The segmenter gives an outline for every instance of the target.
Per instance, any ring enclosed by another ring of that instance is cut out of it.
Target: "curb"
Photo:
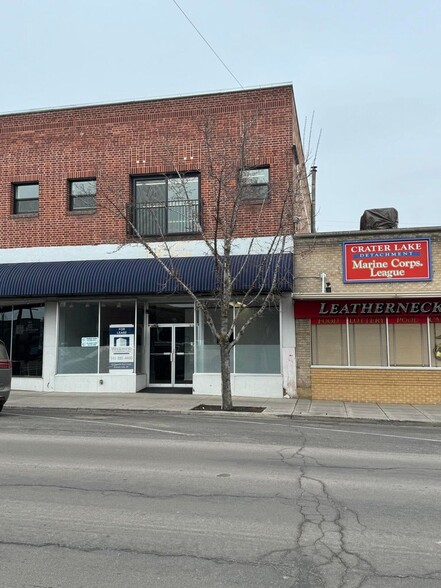
[[[94,414],[101,416],[111,413],[118,416],[142,414],[175,415],[203,415],[222,418],[229,417],[237,418],[242,416],[263,419],[288,419],[292,421],[307,421],[325,424],[335,423],[342,424],[368,424],[404,426],[408,425],[430,427],[441,427],[441,422],[433,421],[379,419],[371,418],[334,416],[330,415],[296,415],[281,413],[250,412],[218,411],[205,411],[190,409],[148,409],[144,408],[136,409],[77,407],[79,408],[65,407],[51,407],[17,406],[9,404],[4,407],[1,417],[9,414],[13,415],[13,411],[28,411],[35,414],[43,413],[56,413],[60,412],[77,415],[87,415]]]

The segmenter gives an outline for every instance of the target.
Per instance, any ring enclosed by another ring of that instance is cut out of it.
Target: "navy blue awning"
[[[43,297],[159,294],[183,293],[184,289],[171,279],[159,262],[153,259],[121,259],[117,260],[101,260],[0,264],[0,298],[26,297]],[[269,291],[277,264],[280,261],[280,269],[277,276],[277,290],[282,291],[291,291],[293,285],[292,256],[288,254],[270,256],[258,255],[232,257],[232,272],[235,277],[234,288],[237,293],[251,289]],[[216,274],[212,256],[198,257],[174,258],[168,261],[183,280],[196,293],[210,294],[216,292]]]

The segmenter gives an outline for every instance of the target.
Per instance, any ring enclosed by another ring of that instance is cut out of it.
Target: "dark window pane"
[[[150,304],[148,308],[149,324],[168,323],[194,323],[194,310],[192,304],[191,306],[183,303],[174,303],[170,304]]]
[[[269,190],[269,168],[261,168],[259,169],[250,169],[241,171],[241,177],[243,185],[241,195],[243,199],[254,199],[263,200],[268,196]]]
[[[70,200],[71,210],[94,209],[96,208],[96,180],[74,180],[70,182]]]
[[[39,305],[28,305],[14,306],[13,312],[12,337],[12,347],[11,358],[13,367],[12,372],[14,376],[42,376],[43,342],[44,314],[44,305]]]
[[[22,200],[20,201],[16,201],[15,206],[15,213],[34,213],[38,212],[38,200]]]
[[[96,200],[95,196],[74,196],[71,200],[71,206],[72,210],[91,209],[96,209]]]
[[[0,308],[0,338],[4,343],[9,355],[11,351],[11,337],[12,317],[13,315],[12,310],[12,306],[4,306]]]
[[[39,186],[38,184],[22,184],[14,186],[14,213],[34,213],[38,212]]]
[[[134,201],[132,207],[132,222],[141,236],[157,236],[169,234],[185,234],[197,232],[199,227],[199,176],[192,175],[190,176],[179,176],[159,178],[139,178],[134,181]]]
[[[248,185],[243,188],[242,193],[242,199],[255,199],[264,200],[268,195],[268,185]]]
[[[137,180],[135,184],[135,199],[138,204],[147,203],[145,204],[156,203],[166,203],[166,180],[156,179],[154,180]]]
[[[98,363],[98,319],[99,307],[98,302],[63,302],[59,306],[59,323],[58,362],[57,373],[63,374],[86,373],[97,373]]]

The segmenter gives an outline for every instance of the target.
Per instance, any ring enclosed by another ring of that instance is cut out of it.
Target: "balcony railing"
[[[133,226],[137,231],[142,237],[168,235],[193,234],[199,232],[200,212],[200,206],[198,201],[173,201],[165,205],[161,203],[135,203],[129,204],[127,208],[128,228],[129,234],[134,234]]]

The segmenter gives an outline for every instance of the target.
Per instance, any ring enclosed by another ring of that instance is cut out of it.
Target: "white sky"
[[[441,153],[441,0],[176,0],[244,87],[293,82],[301,128],[315,111],[312,146],[323,129],[317,162],[318,231],[357,230],[364,209],[393,206],[399,210],[399,227],[440,225]],[[48,107],[194,93],[238,88],[237,82],[220,63],[171,0],[0,0],[0,113]]]

